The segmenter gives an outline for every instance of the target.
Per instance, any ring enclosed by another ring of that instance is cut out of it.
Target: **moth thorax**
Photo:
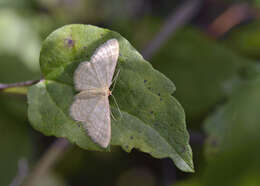
[[[111,94],[112,96],[112,92],[108,89],[107,93],[109,97]]]

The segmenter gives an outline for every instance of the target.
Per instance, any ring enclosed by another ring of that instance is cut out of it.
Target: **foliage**
[[[238,29],[235,29],[230,32],[227,37],[227,39],[224,43],[226,44],[235,51],[247,57],[255,59],[259,59],[260,55],[259,54],[260,43],[259,45],[260,37],[260,24],[257,20],[253,22],[242,26]]]
[[[69,115],[69,108],[72,103],[75,92],[73,88],[73,73],[78,64],[83,61],[88,60],[95,48],[109,38],[116,38],[120,44],[120,56],[118,62],[117,68],[120,72],[114,92],[114,95],[118,103],[123,117],[112,122],[112,145],[121,145],[123,149],[129,152],[135,147],[158,158],[170,157],[181,170],[190,172],[193,171],[193,167],[191,151],[188,141],[188,134],[186,130],[184,113],[182,108],[178,102],[171,95],[175,89],[174,85],[167,78],[157,71],[152,68],[128,42],[118,34],[107,30],[92,26],[78,25],[69,25],[57,30],[47,38],[43,45],[40,59],[41,69],[46,80],[30,88],[28,94],[29,108],[28,112],[30,120],[35,129],[39,130],[46,135],[54,135],[58,137],[66,137],[72,142],[83,148],[93,150],[102,150],[98,146],[94,144],[86,134],[84,130],[76,124]],[[111,107],[113,112],[115,106],[112,103]]]
[[[147,62],[137,51],[144,51],[166,24],[168,29],[180,21],[187,11],[178,11],[182,1],[111,0],[106,2],[102,0],[1,0],[0,8],[0,83],[14,83],[29,80],[46,79],[30,87],[21,86],[0,91],[0,185],[9,185],[20,173],[18,167],[20,160],[26,160],[31,171],[58,137],[64,137],[75,144],[61,154],[49,172],[37,179],[37,185],[58,185],[62,186],[77,185],[114,185],[119,186],[134,185],[165,185],[198,186],[233,185],[237,186],[260,185],[259,136],[260,75],[259,54],[260,38],[259,15],[260,1],[233,0],[203,1],[203,6],[197,7],[197,14],[192,15],[192,20],[172,33]],[[123,114],[123,119],[119,115],[114,100],[110,98],[110,105],[116,120],[112,121],[112,141],[108,149],[101,149],[90,140],[81,126],[70,118],[68,111],[76,93],[73,87],[73,72],[80,62],[89,59],[97,47],[113,36],[120,41],[120,56],[117,68],[120,74],[113,93]],[[233,25],[229,31],[217,38],[211,37]],[[188,175],[180,170],[193,171],[193,161],[196,172]],[[216,19],[227,16],[224,22],[216,24]],[[181,13],[177,18],[169,16],[177,12]],[[186,127],[186,122],[191,136],[190,140]],[[240,6],[239,16],[235,13]],[[70,25],[78,23],[85,25]]]
[[[251,63],[251,61],[245,58],[243,58],[235,54],[223,46],[215,43],[210,39],[202,35],[202,33],[196,29],[189,27],[181,30],[164,45],[153,59],[153,63],[154,67],[162,72],[175,82],[178,91],[176,91],[176,96],[183,105],[189,120],[197,121],[205,115],[213,106],[224,98],[225,94],[225,82],[231,79],[244,67]]]

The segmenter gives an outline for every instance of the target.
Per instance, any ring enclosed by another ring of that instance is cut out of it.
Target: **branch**
[[[26,159],[25,158],[21,158],[18,162],[18,169],[16,177],[14,179],[11,184],[8,185],[10,186],[20,186],[27,175],[28,173],[28,163]]]
[[[60,157],[61,158],[65,151],[70,147],[70,143],[65,139],[64,138],[60,138],[56,140],[55,140],[47,150],[42,157],[37,163],[31,172],[32,173],[28,176],[24,185],[27,186],[33,186],[37,185],[37,181],[47,173],[49,172],[52,167],[57,161]]]
[[[1,84],[0,82],[0,91],[8,88],[20,87],[25,86],[29,86],[37,83],[43,80],[41,79],[39,80],[32,80],[23,82],[19,82],[10,84]]]
[[[219,16],[209,25],[208,30],[207,32],[213,37],[217,39],[218,38],[222,36],[230,30],[235,26],[248,19],[252,16],[252,11],[248,3],[243,3],[245,2],[241,3],[240,3],[233,5],[230,7]]]
[[[189,0],[184,3],[166,19],[165,23],[155,37],[145,48],[142,53],[144,57],[144,58],[149,59],[151,58],[172,34],[176,32],[177,29],[184,25],[188,22],[195,16],[199,9],[200,3],[201,5],[201,0]]]

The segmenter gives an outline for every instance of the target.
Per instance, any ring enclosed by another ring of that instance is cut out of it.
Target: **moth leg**
[[[123,117],[118,104],[114,96],[111,94],[112,97],[114,101],[118,111],[120,115],[120,119]]]
[[[110,113],[111,115],[113,120],[117,121],[115,117],[111,111]]]
[[[113,80],[112,81],[113,87],[112,87],[111,91],[112,93],[114,89],[119,75],[120,71],[120,69],[119,69],[116,74]]]

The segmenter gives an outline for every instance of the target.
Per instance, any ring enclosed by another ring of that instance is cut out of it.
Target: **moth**
[[[84,128],[87,132],[87,133],[94,142],[104,148],[105,148],[109,145],[111,137],[111,127],[110,110],[109,101],[108,97],[112,94],[109,88],[111,86],[113,77],[119,54],[119,42],[115,39],[111,39],[106,42],[97,48],[89,61],[85,61],[80,64],[77,68],[74,73],[74,81],[75,89],[80,92],[75,96],[75,98],[70,108],[70,114],[73,119],[82,123]]]

